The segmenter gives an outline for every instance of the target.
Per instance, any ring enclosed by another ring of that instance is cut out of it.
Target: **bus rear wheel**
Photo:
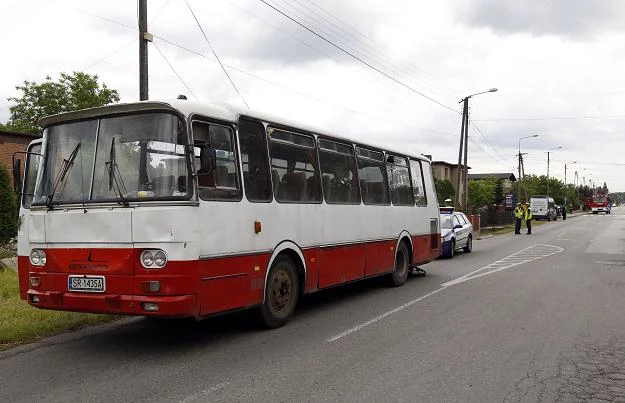
[[[276,258],[269,271],[265,288],[265,296],[264,301],[260,308],[260,314],[264,325],[268,328],[277,328],[283,326],[290,320],[294,313],[298,298],[299,291],[297,271],[293,262],[289,256],[281,255]]]
[[[409,270],[410,260],[408,247],[407,247],[405,242],[401,242],[397,250],[395,261],[395,265],[393,271],[389,277],[390,285],[397,287],[402,286],[407,280]]]

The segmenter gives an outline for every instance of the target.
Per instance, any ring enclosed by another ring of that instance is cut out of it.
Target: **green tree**
[[[467,199],[469,212],[474,214],[478,212],[480,208],[487,206],[493,203],[493,194],[495,187],[495,180],[485,179],[483,180],[470,180],[468,183],[468,190]]]
[[[72,76],[62,72],[58,81],[53,81],[51,77],[47,76],[45,81],[41,83],[26,81],[21,85],[16,86],[16,89],[22,92],[21,96],[7,98],[13,104],[9,107],[10,117],[6,123],[0,125],[4,129],[18,132],[33,133],[38,133],[42,130],[38,123],[39,119],[45,116],[92,107],[102,106],[111,103],[118,102],[120,98],[117,90],[109,89],[105,84],[99,85],[97,75],[92,75],[82,72],[73,72]]]
[[[445,204],[444,200],[449,199],[454,200],[455,196],[455,191],[452,182],[448,179],[443,180],[435,178],[435,187],[437,195],[437,199],[440,206],[446,205]]]
[[[0,164],[0,243],[6,242],[11,238],[16,236],[17,232],[17,220],[18,212],[16,198],[10,183],[9,170],[4,165]]]
[[[503,179],[499,179],[495,181],[495,186],[493,190],[493,203],[498,204],[504,204],[505,194],[503,182]]]

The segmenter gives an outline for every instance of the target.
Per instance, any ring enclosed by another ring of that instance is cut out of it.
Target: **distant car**
[[[534,220],[542,220],[553,221],[557,220],[557,212],[555,203],[553,198],[547,196],[541,195],[530,196],[530,203],[529,201],[530,209]]]
[[[473,227],[471,223],[464,213],[441,209],[440,220],[441,220],[442,256],[452,258],[455,254],[457,250],[461,249],[466,253],[470,253],[472,249]]]

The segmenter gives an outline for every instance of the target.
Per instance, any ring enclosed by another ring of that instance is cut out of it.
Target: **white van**
[[[554,199],[550,197],[541,195],[537,195],[530,198],[530,207],[532,214],[533,218],[537,220],[546,220],[548,221],[557,220],[557,215],[555,206]]]

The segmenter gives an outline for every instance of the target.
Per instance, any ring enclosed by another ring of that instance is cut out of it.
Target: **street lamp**
[[[522,139],[530,138],[534,138],[540,136],[537,134],[533,134],[535,135],[531,135],[520,137],[519,136],[518,147],[518,172],[519,176],[517,180],[517,191],[518,197],[520,200],[521,196],[521,191],[520,182],[522,178],[521,177],[522,163],[521,142]]]
[[[491,89],[469,95],[460,100],[459,103],[463,103],[463,107],[461,129],[461,134],[459,152],[458,164],[457,168],[458,174],[456,190],[456,201],[455,203],[456,207],[462,206],[465,210],[467,206],[467,199],[468,165],[467,167],[468,159],[467,155],[468,151],[468,137],[469,113],[468,100],[474,96],[487,93],[499,91],[496,87]],[[460,199],[460,186],[462,182],[463,187],[462,202]],[[462,161],[463,151],[464,153],[464,168],[462,165]],[[461,182],[461,177],[462,175],[465,181]]]

